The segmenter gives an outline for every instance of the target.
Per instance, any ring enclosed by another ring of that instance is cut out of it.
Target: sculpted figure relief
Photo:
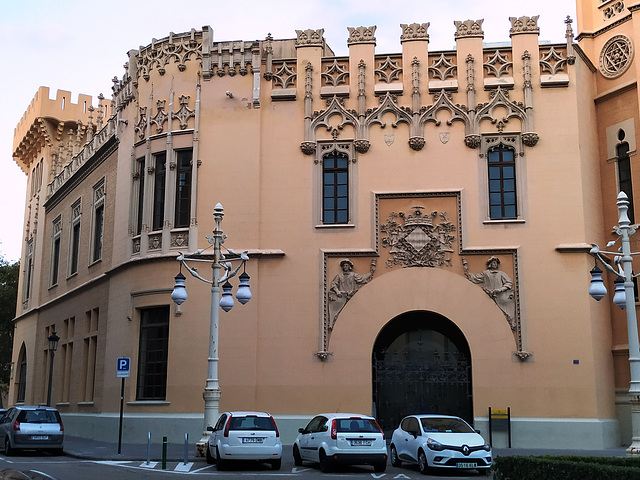
[[[342,272],[336,275],[331,283],[328,294],[329,326],[329,332],[333,329],[338,316],[341,311],[350,298],[356,293],[361,286],[372,280],[376,265],[376,260],[372,259],[370,272],[363,274],[358,274],[353,271],[353,264],[348,258],[341,260],[340,265]]]
[[[500,262],[499,258],[492,256],[486,261],[487,269],[477,274],[473,274],[469,272],[468,265],[466,258],[462,256],[462,261],[466,277],[473,283],[482,285],[482,289],[490,296],[503,312],[513,331],[516,327],[515,320],[515,296],[513,290],[513,282],[505,272],[499,269]]]

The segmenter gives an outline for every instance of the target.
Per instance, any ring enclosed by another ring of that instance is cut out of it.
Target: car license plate
[[[370,440],[366,440],[354,439],[356,440],[351,440],[351,445],[354,446],[370,446],[372,445],[372,441]]]
[[[45,435],[33,435],[29,437],[31,438],[29,439],[34,440],[48,440],[49,438],[49,436]]]
[[[477,468],[477,463],[457,463],[457,468],[459,468],[472,469]]]
[[[264,439],[263,437],[243,437],[242,439],[242,443],[263,443]]]

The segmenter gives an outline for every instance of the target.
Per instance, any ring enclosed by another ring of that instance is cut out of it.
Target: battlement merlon
[[[40,86],[22,117],[14,130],[13,151],[15,160],[23,171],[28,172],[29,166],[18,152],[24,150],[24,144],[33,142],[29,139],[35,132],[40,130],[39,119],[47,119],[59,123],[76,123],[81,122],[86,126],[90,121],[91,116],[96,123],[97,112],[91,109],[98,107],[92,105],[92,96],[79,93],[77,103],[71,103],[72,92],[57,89],[55,100],[49,97],[50,87]],[[111,115],[110,108],[110,100],[98,98],[98,101],[103,110],[102,118],[107,118]]]

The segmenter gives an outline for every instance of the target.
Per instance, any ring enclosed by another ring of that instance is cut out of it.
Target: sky
[[[399,24],[429,23],[429,51],[455,48],[454,21],[483,19],[484,42],[509,42],[510,17],[539,15],[540,41],[565,42],[565,17],[571,16],[576,34],[576,0],[341,0],[282,0],[275,2],[252,0],[237,1],[195,0],[185,3],[163,0],[113,0],[106,2],[79,0],[21,0],[0,5],[0,36],[8,46],[0,86],[5,95],[2,104],[5,113],[0,116],[0,243],[0,257],[12,262],[20,259],[24,232],[23,227],[27,177],[13,160],[13,132],[40,86],[48,86],[53,99],[58,89],[70,91],[75,104],[79,93],[91,95],[95,107],[100,93],[111,99],[112,78],[122,78],[128,50],[149,45],[153,38],[162,39],[171,32],[182,33],[208,25],[212,27],[215,41],[262,40],[270,33],[275,39],[296,38],[295,30],[324,29],[324,38],[337,55],[347,55],[347,27],[376,26],[376,54],[401,52]]]

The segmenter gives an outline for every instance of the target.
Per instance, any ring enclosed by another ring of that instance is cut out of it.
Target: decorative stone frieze
[[[349,37],[347,41],[347,45],[364,44],[376,44],[375,34],[376,26],[365,27],[361,26],[359,27],[347,27],[349,33]]]
[[[463,38],[484,38],[484,33],[482,29],[482,24],[484,19],[477,20],[453,21],[456,28],[455,39]]]
[[[306,155],[312,155],[315,153],[316,149],[316,143],[312,141],[305,141],[301,143],[300,147],[302,152]]]
[[[405,24],[401,24],[402,34],[400,38],[401,43],[409,41],[429,41],[429,36],[427,31],[430,24],[428,21],[427,23],[417,24],[419,23]]]
[[[526,16],[520,17],[509,17],[511,24],[510,35],[525,34],[534,33],[539,35],[540,31],[537,23],[539,16],[534,16],[530,17]]]
[[[369,150],[370,146],[370,142],[367,140],[356,140],[354,143],[354,147],[357,152],[360,153],[364,154],[365,153]]]
[[[155,69],[162,76],[166,71],[166,66],[170,63],[176,63],[180,71],[186,70],[186,62],[193,60],[200,60],[202,57],[202,31],[197,31],[191,28],[191,31],[183,34],[175,34],[171,32],[168,37],[160,40],[153,39],[151,45],[140,49],[138,57],[137,71],[147,82],[150,78],[150,72]]]
[[[323,37],[324,29],[319,29],[315,30],[311,29],[304,30],[296,30],[297,38],[295,42],[295,48],[306,47],[320,47],[324,46],[324,39]]]
[[[607,78],[612,79],[616,78],[624,74],[630,67],[633,59],[634,53],[633,45],[630,39],[624,35],[616,35],[609,39],[602,48],[599,58],[599,70],[602,75]]]
[[[409,140],[409,144],[410,148],[416,151],[419,151],[423,149],[426,144],[426,140],[422,137],[410,137]]]

